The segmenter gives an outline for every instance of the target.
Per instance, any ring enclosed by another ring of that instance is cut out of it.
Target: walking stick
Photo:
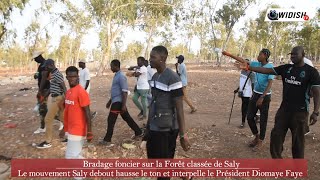
[[[235,99],[236,93],[234,93],[233,102],[232,103],[231,112],[230,112],[228,124],[230,124],[231,117],[233,109],[233,107]]]

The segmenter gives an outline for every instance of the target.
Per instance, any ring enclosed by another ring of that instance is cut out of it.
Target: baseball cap
[[[182,55],[180,55],[176,57],[178,60],[184,60],[184,56]]]
[[[49,65],[54,65],[54,60],[50,59],[46,59],[48,60],[45,60],[44,65],[43,63],[42,67],[45,67]]]
[[[45,52],[43,51],[34,51],[32,54],[32,59],[30,60],[32,60],[41,55]]]

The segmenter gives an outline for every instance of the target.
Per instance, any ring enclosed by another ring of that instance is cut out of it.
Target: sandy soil
[[[282,89],[281,81],[275,80],[273,86],[273,94],[269,114],[268,126],[265,143],[263,149],[259,152],[254,152],[246,145],[253,138],[247,124],[243,130],[238,128],[241,122],[241,115],[240,108],[241,99],[236,97],[230,125],[227,124],[230,112],[233,96],[233,90],[238,87],[239,72],[232,67],[226,67],[218,68],[207,65],[192,65],[187,65],[189,82],[188,95],[197,107],[198,111],[193,114],[189,114],[190,108],[184,103],[185,114],[188,130],[188,135],[192,144],[191,150],[187,152],[182,151],[180,146],[177,147],[176,158],[270,158],[269,147],[270,131],[274,124],[274,118],[276,111],[280,105]],[[39,117],[32,111],[36,102],[35,98],[37,89],[36,81],[32,80],[24,83],[9,84],[0,86],[0,133],[1,137],[0,154],[15,158],[64,158],[65,146],[58,138],[58,131],[56,131],[56,138],[53,142],[53,147],[46,150],[38,150],[31,146],[32,143],[40,143],[44,137],[44,134],[32,134],[39,126]],[[111,82],[113,74],[109,72],[102,77],[92,77],[91,92],[92,105],[91,109],[98,112],[98,116],[93,123],[94,134],[95,138],[93,142],[96,148],[89,150],[85,149],[87,155],[92,158],[145,158],[147,154],[138,148],[127,150],[121,147],[122,142],[130,138],[133,133],[120,117],[116,124],[113,139],[115,146],[109,149],[102,146],[97,146],[98,139],[103,137],[106,132],[106,119],[109,111],[104,107],[109,97]],[[320,128],[319,123],[311,128],[312,133],[306,137],[305,157],[308,161],[308,171],[309,179],[319,179],[320,171],[320,157],[318,153],[320,146]],[[284,147],[283,157],[291,158],[291,134],[288,132]],[[128,100],[128,109],[131,115],[136,119],[138,111],[131,100]],[[17,128],[6,128],[2,125],[9,122],[18,123]],[[129,78],[129,86],[132,92],[135,83],[134,78]],[[22,91],[18,91],[23,88],[31,88],[30,90]],[[146,122],[136,121],[141,125]],[[54,128],[58,129],[58,124],[56,123]],[[135,145],[139,146],[138,140]]]

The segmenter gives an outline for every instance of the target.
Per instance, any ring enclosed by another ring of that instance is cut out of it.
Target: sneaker
[[[245,123],[240,123],[242,124],[238,127],[240,128],[244,128]]]
[[[191,114],[196,112],[198,110],[195,108],[193,108],[190,113],[191,113]]]
[[[140,111],[140,112],[137,116],[140,120],[143,116],[143,111]]]
[[[257,144],[259,140],[259,136],[256,136],[254,140],[250,142],[248,146],[251,147],[255,147]]]
[[[114,144],[108,141],[100,140],[102,141],[98,141],[100,142],[97,144],[102,145],[108,148],[111,147],[115,146],[114,145]]]
[[[255,152],[257,152],[261,150],[263,145],[263,141],[259,139],[258,140],[256,145],[252,150]]]
[[[36,148],[40,149],[44,149],[52,147],[51,143],[48,143],[45,141],[41,143],[36,146]]]
[[[45,133],[46,132],[46,128],[41,128],[39,127],[35,132],[34,130],[34,134]]]
[[[143,132],[139,135],[132,135],[131,138],[133,140],[140,140],[138,139],[143,138],[145,133],[144,134],[144,130],[141,131]]]
[[[98,113],[96,112],[98,111],[96,111],[92,113],[92,117],[91,120],[94,120],[96,117]]]

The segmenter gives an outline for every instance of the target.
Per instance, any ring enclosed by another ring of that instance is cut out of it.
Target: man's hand
[[[91,142],[93,138],[93,133],[91,132],[87,132],[87,138],[86,136],[87,142]]]
[[[109,109],[111,105],[111,101],[108,101],[107,105],[106,103],[106,108]]]
[[[65,108],[65,98],[63,98],[58,104],[59,109],[62,110]]]
[[[261,107],[264,99],[264,97],[260,96],[261,97],[257,100],[256,105],[257,107]]]
[[[318,116],[314,113],[312,113],[310,117],[310,125],[314,125],[317,121]]]
[[[143,151],[144,150],[146,149],[146,145],[147,141],[142,141],[140,145],[140,147]]]
[[[237,69],[242,70],[250,71],[249,70],[249,63],[247,62],[243,62],[243,63],[236,61],[235,63],[234,61],[234,65]]]
[[[34,74],[34,79],[38,79],[39,73],[38,72]]]
[[[64,138],[65,136],[65,132],[63,127],[62,129],[59,133],[59,136],[60,138]]]
[[[189,140],[185,137],[181,137],[180,139],[180,143],[184,151],[188,151],[190,148]]]
[[[127,111],[126,105],[122,105],[121,110],[121,114]]]

